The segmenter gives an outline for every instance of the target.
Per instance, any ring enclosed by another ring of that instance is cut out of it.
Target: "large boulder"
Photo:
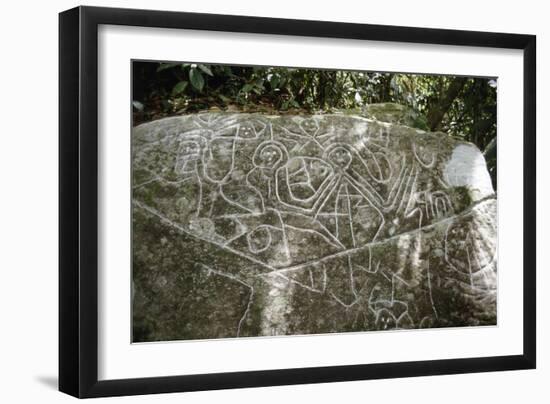
[[[320,333],[434,327],[495,325],[496,321],[497,266],[496,198],[483,156],[475,146],[439,133],[435,134],[394,124],[347,115],[269,116],[254,114],[204,113],[163,119],[134,127],[132,137],[133,197],[133,341],[144,341]]]

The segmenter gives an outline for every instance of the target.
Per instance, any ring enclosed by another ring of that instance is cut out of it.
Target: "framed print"
[[[173,12],[80,7],[60,13],[60,334],[59,389],[78,398],[522,369],[536,367],[535,315],[535,36],[524,35]]]

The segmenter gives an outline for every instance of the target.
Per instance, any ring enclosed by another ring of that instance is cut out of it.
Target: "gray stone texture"
[[[133,341],[148,341],[328,333],[337,332],[489,325],[496,325],[497,260],[496,198],[482,155],[475,146],[439,133],[435,134],[379,120],[349,115],[271,116],[256,114],[204,113],[168,118],[134,127],[132,136],[133,302]]]

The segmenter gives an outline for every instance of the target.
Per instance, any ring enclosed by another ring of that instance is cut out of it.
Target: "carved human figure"
[[[288,154],[285,148],[281,143],[273,141],[267,141],[260,144],[256,149],[253,158],[253,162],[254,168],[247,174],[246,179],[247,183],[261,194],[263,200],[264,208],[275,206],[275,172],[281,165],[285,164],[288,158]]]
[[[476,223],[476,217],[469,220],[456,220],[448,226],[445,236],[445,258],[447,262],[453,269],[462,274],[469,276],[472,286],[476,285],[476,274],[483,270],[495,260],[496,256],[496,243],[494,239],[487,237],[481,229],[487,229],[486,225]]]
[[[201,148],[198,140],[186,139],[181,142],[179,147],[178,154],[176,158],[176,162],[175,169],[176,173],[183,176],[188,175],[193,175],[197,174],[198,164],[201,158]]]
[[[203,146],[206,142],[204,138],[196,136],[186,138],[180,142],[174,168],[177,178],[178,187],[176,203],[177,211],[180,216],[186,223],[190,220],[189,216],[196,218],[200,214],[203,191],[203,183],[201,179],[201,162]]]

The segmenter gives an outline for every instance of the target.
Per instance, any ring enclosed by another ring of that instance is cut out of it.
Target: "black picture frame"
[[[536,73],[536,36],[526,35],[312,21],[175,12],[86,7],[78,7],[59,14],[59,295],[59,391],[81,398],[299,384],[510,370],[535,368],[536,364]],[[518,49],[523,51],[524,82],[523,99],[523,181],[524,220],[523,239],[523,354],[518,355],[306,368],[113,380],[98,380],[98,80],[98,28],[100,24],[267,34],[447,45]]]

